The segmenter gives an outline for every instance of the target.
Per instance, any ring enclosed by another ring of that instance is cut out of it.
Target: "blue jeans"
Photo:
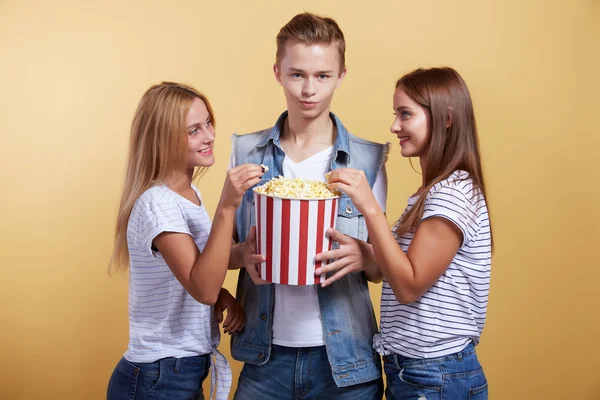
[[[153,399],[162,400],[204,400],[202,389],[202,383],[207,376],[210,368],[210,356],[206,355],[181,358],[165,358],[152,363],[134,363],[122,358],[117,365],[109,381],[107,396],[107,400],[149,400]]]
[[[334,381],[325,346],[301,348],[296,348],[273,345],[269,361],[265,365],[244,364],[239,380],[234,400],[308,400],[316,399],[357,400],[381,400],[383,395],[383,383],[381,379],[346,387],[337,387]]]
[[[398,355],[392,355],[384,356],[384,369],[387,381],[386,400],[406,400],[410,399],[429,400],[461,400],[465,399],[482,400],[488,400],[488,388],[487,381],[482,368],[477,358],[473,344],[469,344],[465,349],[458,353],[438,358],[424,359],[413,359]]]

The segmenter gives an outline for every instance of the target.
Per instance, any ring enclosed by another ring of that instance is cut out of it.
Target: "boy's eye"
[[[299,73],[294,73],[293,72],[292,77],[297,78],[301,77],[302,75]]]
[[[318,76],[320,77],[318,78],[322,79],[326,79],[330,76],[323,74],[322,74]]]

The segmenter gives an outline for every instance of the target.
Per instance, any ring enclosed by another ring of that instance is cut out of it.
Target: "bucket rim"
[[[317,201],[339,199],[343,196],[338,196],[322,198],[309,198],[287,197],[283,197],[272,195],[257,192],[255,187],[254,189],[252,189],[254,194],[261,196],[275,198],[275,199],[296,200]]]

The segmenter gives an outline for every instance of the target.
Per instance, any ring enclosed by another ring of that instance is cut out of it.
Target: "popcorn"
[[[282,198],[299,199],[325,199],[337,197],[341,195],[339,191],[330,189],[326,183],[318,181],[299,179],[290,179],[279,176],[270,180],[265,184],[255,188],[254,191],[261,194]]]
[[[269,167],[267,165],[261,164],[260,165],[261,168],[263,173],[265,173],[269,171]]]

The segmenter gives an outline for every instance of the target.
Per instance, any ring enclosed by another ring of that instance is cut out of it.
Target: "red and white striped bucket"
[[[324,279],[314,273],[315,269],[325,265],[326,261],[315,262],[316,254],[331,250],[333,240],[326,235],[327,228],[335,228],[337,219],[339,198],[317,199],[288,199],[270,196],[254,192],[255,207],[257,226],[257,251],[266,257],[266,262],[261,263],[260,273],[261,278],[269,282],[292,285],[309,285],[321,283]]]

